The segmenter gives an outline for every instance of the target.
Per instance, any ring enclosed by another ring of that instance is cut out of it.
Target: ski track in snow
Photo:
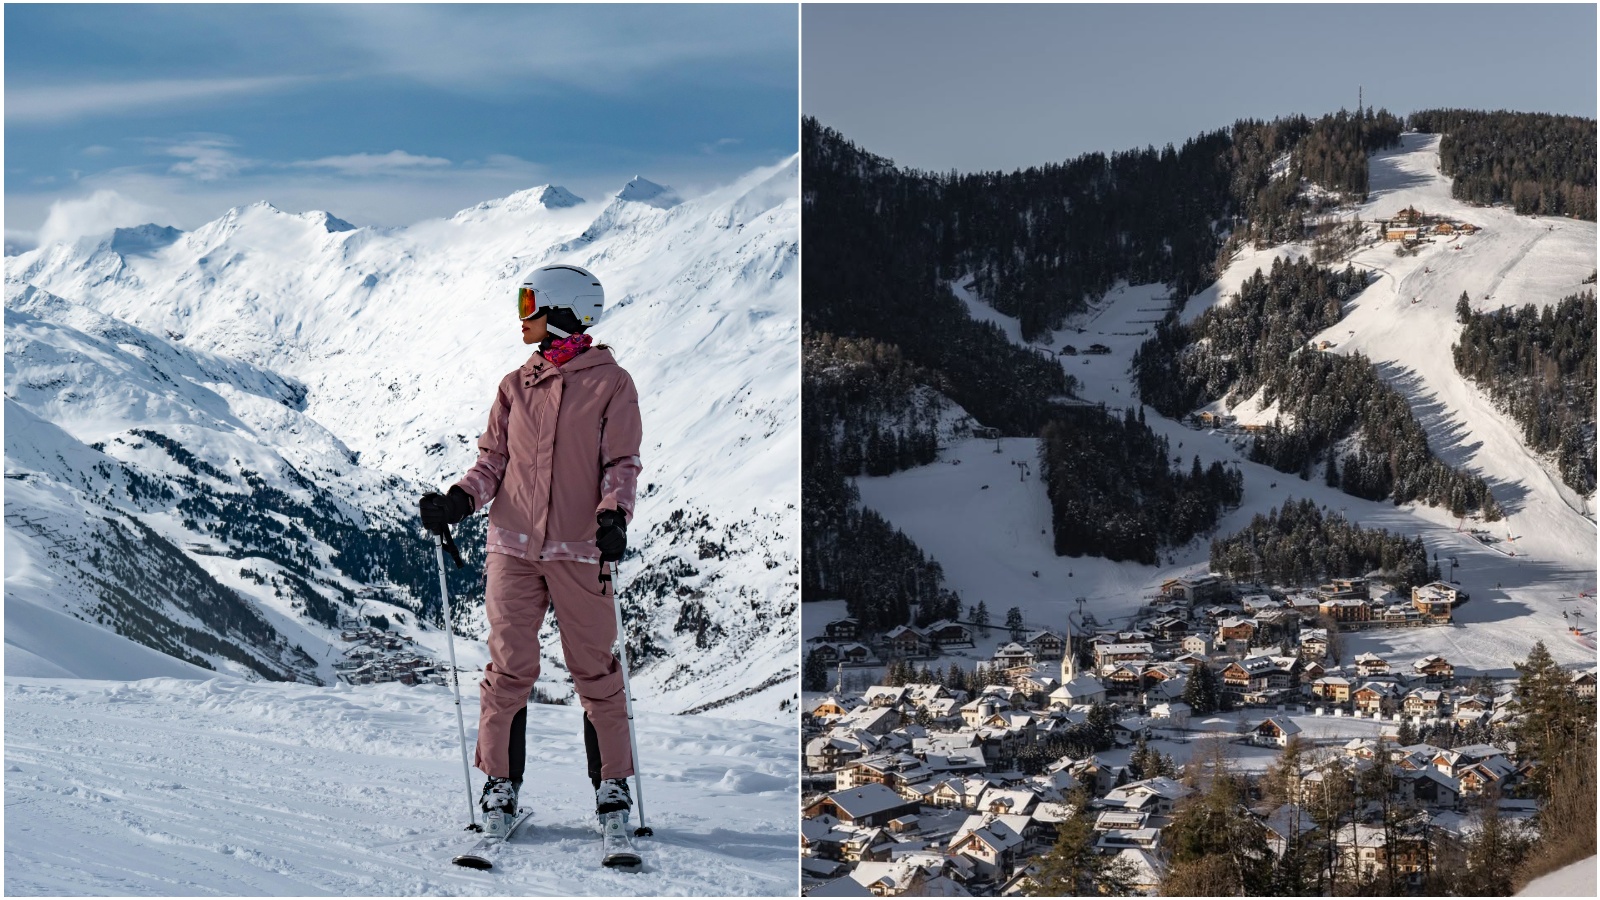
[[[1460,562],[1455,575],[1472,599],[1456,609],[1454,626],[1366,631],[1346,635],[1347,657],[1370,651],[1409,662],[1434,652],[1448,657],[1461,673],[1514,677],[1513,665],[1540,639],[1566,667],[1595,666],[1596,528],[1577,508],[1595,498],[1578,498],[1521,442],[1519,426],[1494,408],[1484,392],[1455,373],[1450,347],[1459,333],[1453,307],[1463,289],[1479,311],[1526,303],[1549,304],[1580,290],[1595,265],[1595,223],[1514,215],[1509,209],[1471,207],[1449,197],[1449,181],[1438,174],[1437,136],[1407,134],[1402,147],[1372,158],[1372,200],[1355,211],[1366,223],[1412,205],[1486,229],[1460,242],[1427,244],[1417,256],[1400,258],[1386,242],[1356,251],[1353,263],[1383,274],[1347,305],[1345,318],[1315,338],[1335,342],[1331,352],[1362,353],[1410,400],[1435,452],[1449,464],[1482,473],[1510,513],[1506,521],[1487,526],[1503,543],[1490,547],[1457,530],[1458,524],[1443,508],[1364,501],[1323,485],[1319,474],[1309,481],[1247,461],[1238,439],[1181,425],[1145,408],[1148,426],[1165,437],[1185,468],[1197,454],[1203,466],[1219,459],[1246,477],[1242,507],[1222,517],[1213,535],[1229,535],[1289,498],[1307,498],[1362,525],[1422,537],[1447,570],[1452,555]],[[984,599],[995,622],[1012,606],[1021,606],[1029,628],[1059,628],[1079,604],[1103,624],[1125,622],[1164,579],[1207,570],[1210,536],[1164,552],[1160,567],[1054,555],[1048,499],[1038,483],[1038,440],[1031,438],[959,441],[943,449],[937,463],[883,477],[857,477],[862,502],[884,516],[942,565],[948,584],[968,606]],[[1058,356],[1066,372],[1080,380],[1080,397],[1118,412],[1137,401],[1130,358],[1153,330],[1148,309],[1169,304],[1163,285],[1122,285],[1035,349],[1052,352],[1064,345],[1106,344],[1109,356]],[[1181,315],[1188,322],[1214,304],[1230,302],[1245,279],[1277,258],[1310,255],[1309,247],[1289,245],[1242,252],[1213,285],[1190,298]],[[952,286],[976,319],[995,323],[1021,345],[1019,326],[957,285]],[[963,666],[987,657],[1010,636],[997,627],[990,639],[961,654]],[[1259,410],[1253,398],[1234,410],[1242,422],[1273,421],[1274,408]],[[829,616],[808,604],[803,635],[815,635]],[[1024,482],[1016,462],[1030,462],[1034,473]]]
[[[454,867],[449,858],[471,844],[451,696],[446,688],[325,688],[219,679],[200,681],[163,678],[124,682],[9,677],[6,681],[5,804],[5,892],[9,895],[611,895],[794,895],[797,879],[793,825],[797,793],[793,729],[759,722],[639,713],[637,720],[647,820],[657,836],[638,839],[644,871],[627,873],[602,870],[576,707],[532,706],[529,719],[530,759],[522,803],[537,810],[487,874]],[[476,699],[464,695],[466,719],[476,722]]]

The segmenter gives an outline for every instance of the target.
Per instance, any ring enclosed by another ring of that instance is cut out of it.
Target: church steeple
[[[1066,636],[1061,668],[1061,684],[1065,685],[1073,680],[1075,676],[1075,654],[1073,644],[1072,627],[1069,614],[1067,621]]]

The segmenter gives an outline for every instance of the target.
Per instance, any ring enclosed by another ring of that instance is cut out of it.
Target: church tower
[[[1065,644],[1061,667],[1061,684],[1065,685],[1073,680],[1075,676],[1075,653],[1073,643],[1072,627],[1069,614],[1067,621]]]

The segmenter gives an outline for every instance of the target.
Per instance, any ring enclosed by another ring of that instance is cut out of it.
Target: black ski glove
[[[602,510],[597,515],[596,545],[601,552],[601,562],[614,562],[623,558],[627,546],[625,514],[620,510]]]
[[[448,527],[463,520],[474,510],[472,497],[459,486],[452,486],[447,494],[431,493],[426,494],[419,500],[422,521],[426,529],[435,534],[444,534]]]

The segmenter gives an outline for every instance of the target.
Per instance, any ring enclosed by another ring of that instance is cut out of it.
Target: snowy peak
[[[495,214],[520,214],[542,209],[549,210],[566,209],[580,205],[586,201],[565,188],[557,185],[547,184],[516,192],[506,197],[487,201],[460,211],[450,217],[449,221],[463,223],[483,221]]]
[[[660,209],[668,209],[681,203],[683,199],[671,188],[657,184],[640,176],[635,176],[614,196],[620,201],[640,203]]]

